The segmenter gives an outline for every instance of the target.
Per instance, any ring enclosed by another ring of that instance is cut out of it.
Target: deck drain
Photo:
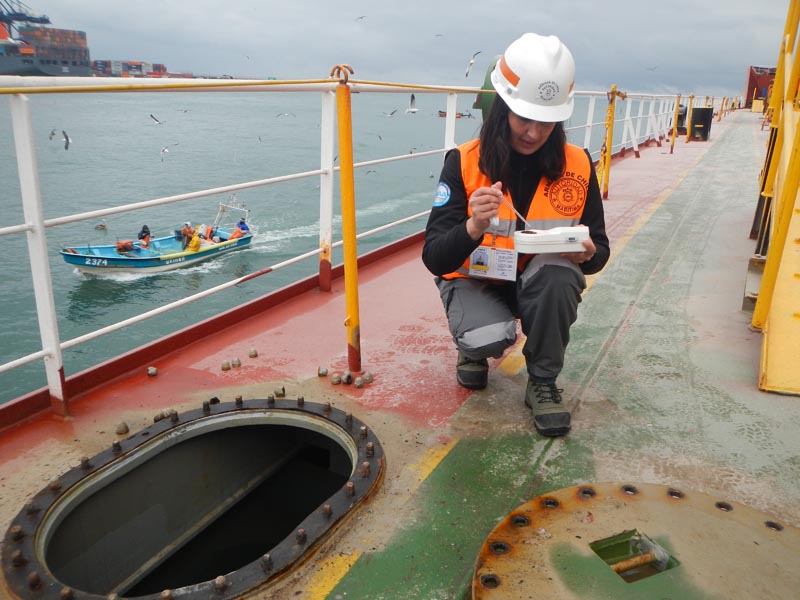
[[[606,483],[570,487],[545,494],[515,508],[490,532],[479,553],[472,583],[472,600],[535,598],[581,599],[590,598],[675,598],[778,599],[795,597],[800,585],[800,571],[795,567],[800,551],[800,530],[752,508],[691,490],[652,484]]]
[[[357,419],[329,405],[271,397],[265,400],[204,403],[203,408],[180,414],[173,411],[150,426],[76,466],[36,494],[11,523],[2,547],[2,566],[7,584],[18,598],[136,598],[226,599],[246,597],[255,587],[260,589],[314,551],[320,539],[376,490],[384,474],[383,448],[370,429]]]

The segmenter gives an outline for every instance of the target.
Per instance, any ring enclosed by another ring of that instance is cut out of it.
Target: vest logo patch
[[[440,207],[446,205],[449,200],[451,196],[451,191],[448,185],[443,182],[439,182],[435,194],[434,202],[432,207]]]
[[[581,210],[585,203],[586,199],[586,190],[584,185],[582,185],[578,179],[566,176],[565,175],[551,184],[546,192],[548,195],[552,208],[561,215],[566,216],[574,216]]]

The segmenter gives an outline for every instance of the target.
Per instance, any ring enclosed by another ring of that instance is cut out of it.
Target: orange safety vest
[[[140,247],[145,248],[145,249],[149,248],[150,240],[150,236],[149,234],[140,240]]]
[[[586,202],[592,165],[584,150],[568,143],[565,147],[566,162],[564,175],[554,181],[542,176],[531,201],[526,218],[530,229],[548,229],[556,227],[575,226],[579,224]],[[507,189],[504,193],[505,201],[499,205],[499,224],[488,229],[483,235],[482,246],[509,249],[514,248],[514,235],[518,218],[511,207],[513,202]],[[476,139],[458,146],[461,157],[461,173],[467,200],[478,187],[490,187],[493,183],[478,167],[480,152],[480,141]],[[468,257],[461,267],[443,278],[468,277],[470,261]],[[520,272],[533,255],[518,256],[518,268]],[[468,203],[468,217],[472,214]]]
[[[231,240],[239,238],[243,236],[243,233],[241,229],[237,226],[229,238],[229,240]]]

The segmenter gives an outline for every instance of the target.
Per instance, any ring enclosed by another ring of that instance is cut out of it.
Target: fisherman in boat
[[[191,252],[196,252],[200,250],[202,242],[197,231],[194,231],[191,239],[186,249]]]
[[[456,373],[458,383],[469,389],[484,389],[488,383],[488,358],[499,358],[516,342],[517,318],[526,340],[522,349],[529,377],[523,402],[532,410],[535,429],[544,436],[564,436],[571,428],[571,416],[556,381],[563,367],[565,351],[588,275],[602,270],[610,254],[600,190],[590,156],[584,149],[566,143],[564,123],[572,114],[575,65],[571,54],[557,37],[527,33],[512,43],[498,61],[490,77],[497,96],[477,138],[450,151],[446,156],[427,226],[422,259],[435,278],[458,353]],[[587,225],[590,238],[582,243],[584,251],[565,253],[518,254],[514,247],[515,230]],[[478,258],[489,255],[489,267],[477,264]]]
[[[191,222],[187,221],[184,224],[181,230],[180,234],[182,242],[182,248],[186,249],[192,238],[195,232],[192,227]]]
[[[233,232],[229,238],[229,240],[240,238],[249,233],[250,231],[249,227],[246,222],[244,217],[239,220],[239,221],[236,227]]]
[[[142,228],[138,234],[138,238],[140,247],[145,249],[149,248],[151,236],[151,233],[148,226],[145,223]]]

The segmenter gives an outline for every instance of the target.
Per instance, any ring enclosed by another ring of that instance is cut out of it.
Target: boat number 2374
[[[107,259],[97,258],[86,258],[85,260],[85,264],[87,265],[94,266],[107,266]]]

